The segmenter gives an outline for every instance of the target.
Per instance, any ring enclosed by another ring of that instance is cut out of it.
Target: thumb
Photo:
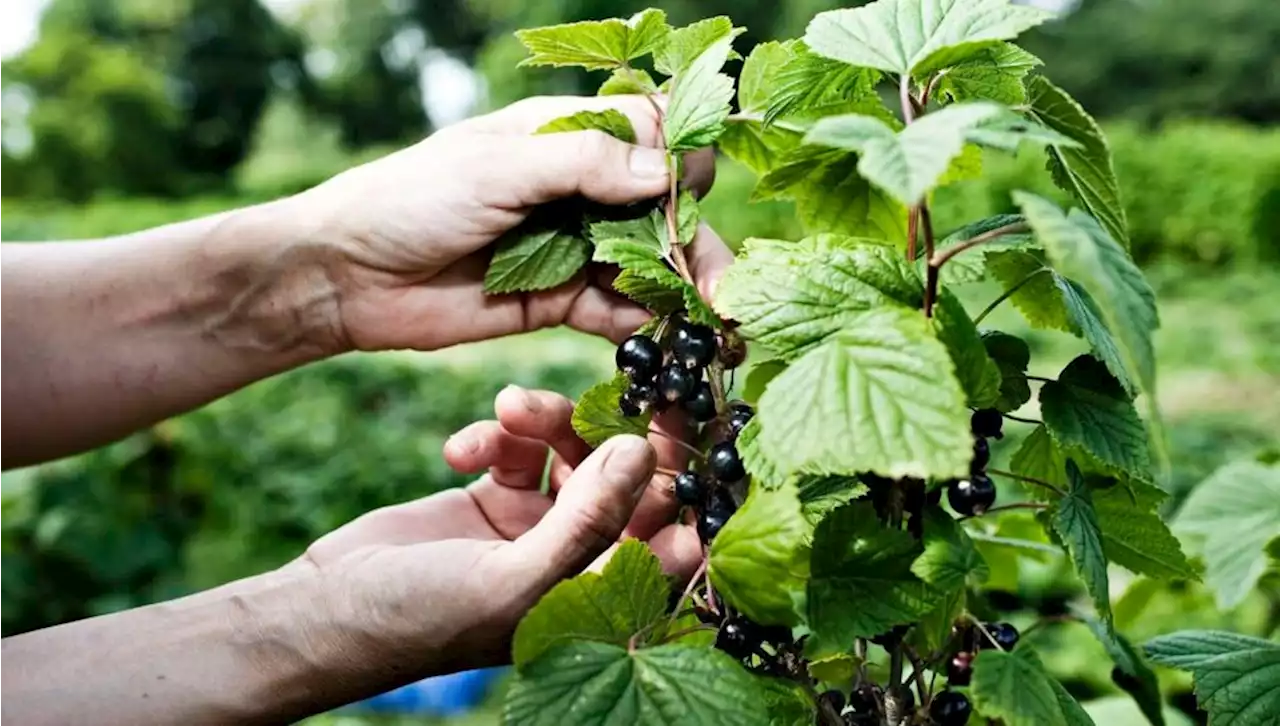
[[[522,206],[531,206],[578,195],[606,204],[627,204],[657,197],[668,190],[669,178],[665,152],[659,149],[629,144],[600,131],[575,132],[536,135],[511,139],[515,146],[502,166],[502,178],[494,182],[517,187],[512,190]]]
[[[510,551],[516,559],[519,575],[533,578],[536,582],[530,584],[540,593],[562,579],[578,573],[618,539],[652,478],[657,456],[648,441],[637,436],[618,436],[608,441],[579,465],[561,489],[551,510],[532,528],[513,542]]]

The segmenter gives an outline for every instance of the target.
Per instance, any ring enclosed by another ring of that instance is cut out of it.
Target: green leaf
[[[557,228],[545,229],[536,224],[521,224],[501,237],[485,275],[484,286],[486,294],[498,294],[514,292],[543,290],[557,287],[572,278],[590,258],[590,244],[579,236]]]
[[[730,103],[734,92],[733,79],[719,72],[731,51],[732,36],[726,36],[711,45],[693,60],[688,69],[675,76],[663,125],[667,150],[673,151],[691,150],[710,145],[722,133],[731,110]]]
[[[811,726],[814,722],[815,705],[801,687],[793,681],[785,679],[760,676],[755,678],[755,683],[765,704],[769,719],[770,726]]]
[[[923,536],[924,550],[912,565],[911,570],[922,580],[942,592],[962,590],[971,577],[978,582],[985,580],[988,574],[987,564],[962,526],[941,509],[934,507],[926,511]]]
[[[1045,125],[1078,142],[1082,146],[1073,149],[1052,147],[1048,150],[1049,166],[1056,185],[1068,192],[1101,223],[1113,239],[1128,248],[1127,223],[1109,147],[1101,129],[1091,116],[1067,93],[1040,75],[1028,81],[1028,92],[1031,105],[1031,115]]]
[[[1191,672],[1199,706],[1206,711],[1213,726],[1273,726],[1280,721],[1280,644],[1252,637],[1221,631],[1188,630],[1158,637],[1145,643],[1144,650],[1153,662]]]
[[[1153,726],[1164,726],[1165,722],[1162,709],[1162,699],[1157,678],[1143,656],[1126,637],[1096,619],[1085,617],[1084,622],[1102,645],[1118,669],[1128,677],[1128,682],[1122,681],[1116,684],[1130,695]]]
[[[764,122],[771,125],[779,119],[790,118],[810,119],[840,113],[854,112],[867,105],[880,104],[880,98],[874,89],[881,76],[874,70],[856,67],[812,53],[802,42],[795,42],[790,46],[787,60],[771,77],[771,89],[764,112]]]
[[[760,444],[762,453],[784,473],[811,471],[840,474],[870,471],[889,477],[954,477],[966,474],[972,447],[964,396],[945,348],[933,337],[926,319],[915,310],[885,308],[865,315],[830,340],[802,356],[770,383],[760,401]]]
[[[1000,412],[1013,412],[1030,400],[1031,392],[1026,376],[1026,370],[1030,360],[1030,351],[1026,343],[1020,338],[998,331],[987,331],[982,334],[982,343],[997,366],[1001,376],[1000,393],[993,405]]]
[[[654,55],[654,67],[660,72],[669,76],[680,76],[690,69],[695,60],[713,46],[723,41],[731,41],[745,30],[733,26],[731,18],[723,15],[697,21],[688,26],[671,31],[665,42]],[[725,58],[716,65],[717,70],[726,60],[741,57],[729,49]]]
[[[1018,475],[1046,482],[1064,490],[1068,485],[1065,470],[1065,457],[1043,424],[1037,426],[1028,434],[1010,460],[1011,471]],[[1037,496],[1044,498],[1043,489],[1032,489]]]
[[[1017,652],[1005,652],[997,650],[983,650],[974,660],[969,694],[975,713],[989,719],[999,719],[1007,726],[1067,726],[1067,720],[1051,678],[1040,662],[1031,652],[1024,649]]]
[[[981,48],[968,58],[946,70],[937,85],[937,97],[946,98],[953,102],[961,102],[975,100],[987,100],[1011,106],[1017,106],[1028,103],[1024,80],[1030,70],[1042,64],[1039,58],[1010,43],[1000,42]]]
[[[626,21],[615,19],[588,21],[515,31],[516,35],[532,55],[520,62],[520,66],[579,66],[589,69],[612,69],[624,65],[630,60],[651,52],[653,48],[664,41],[669,31],[663,11],[647,10]]]
[[[1052,202],[1025,192],[1014,192],[1014,200],[1022,209],[1055,270],[1078,285],[1090,296],[1107,328],[1114,337],[1120,356],[1142,391],[1154,397],[1155,367],[1152,334],[1159,324],[1154,294],[1142,274],[1121,246],[1093,219],[1075,209],[1066,216]],[[1113,370],[1123,382],[1128,376]]]
[[[859,115],[834,116],[820,119],[806,135],[805,142],[850,150],[860,154],[856,169],[861,175],[907,205],[917,204],[935,187],[954,159],[961,154],[970,132],[982,122],[1002,112],[1001,107],[987,103],[970,103],[949,106],[924,116],[898,133],[880,119]]]
[[[780,71],[794,55],[788,45],[777,41],[770,41],[756,45],[744,61],[739,75],[737,96],[739,109],[742,113],[755,114],[764,113],[769,105],[771,88],[775,83],[774,79]]]
[[[809,573],[809,556],[808,543],[813,529],[803,515],[796,487],[789,485],[773,488],[755,484],[744,503],[715,538],[710,549],[708,571],[717,592],[729,603],[756,623],[791,625],[799,623],[794,607],[795,595],[803,592]]]
[[[806,655],[815,656],[849,651],[855,638],[875,636],[888,630],[895,625],[912,622],[935,604],[940,595],[912,572],[912,565],[920,553],[920,546],[908,532],[888,528],[881,524],[871,503],[856,502],[835,511],[818,526],[814,536],[811,563],[811,576],[806,597],[807,621],[812,631],[806,646]]]
[[[760,431],[758,418],[753,418],[742,431],[735,442],[737,449],[747,471],[751,475],[753,483],[758,483],[764,486],[779,486],[787,480],[788,476],[779,470],[775,463],[769,460],[761,450],[758,442]]]
[[[768,383],[787,368],[786,362],[775,359],[771,359],[755,365],[751,368],[746,377],[742,392],[743,399],[749,403],[755,404],[763,393]]]
[[[771,169],[778,165],[783,158],[800,143],[801,136],[799,132],[775,126],[765,126],[761,121],[750,119],[730,120],[717,142],[716,148],[733,159],[745,165],[758,175],[764,175]]]
[[[1187,559],[1178,540],[1158,514],[1158,508],[1168,495],[1153,485],[1136,481],[1093,492],[1094,505],[1103,535],[1103,544],[1108,560],[1135,573],[1163,579],[1198,579],[1198,573]]]
[[[866,495],[868,487],[855,477],[845,476],[829,476],[807,475],[798,477],[796,483],[803,514],[810,523],[815,526],[830,513],[851,501]]]
[[[1151,478],[1151,470],[1146,431],[1129,396],[1120,383],[1101,362],[1089,355],[1083,355],[1076,358],[1063,369],[1057,380],[1042,385],[1039,396],[1042,418],[1049,433],[1067,456],[1075,456],[1099,463],[1107,472],[1146,480]]]
[[[629,118],[617,109],[607,109],[603,111],[581,111],[568,116],[555,119],[538,128],[535,133],[542,134],[588,130],[599,130],[628,143],[634,143],[636,139],[634,128]]]
[[[1206,567],[1205,580],[1215,592],[1219,607],[1226,612],[1241,603],[1267,569],[1267,547],[1280,531],[1280,466],[1253,461],[1240,461],[1222,467],[1195,488],[1183,503],[1174,522],[1174,529],[1193,551],[1204,559]]]
[[[1093,718],[1071,694],[1056,680],[1051,678],[1049,682],[1063,715],[1064,720],[1067,726],[1096,726]]]
[[[1022,250],[992,250],[985,255],[986,270],[1004,286],[1006,290],[1017,288],[1008,298],[1033,327],[1060,330],[1075,333],[1076,327],[1067,309],[1056,277],[1052,270],[1038,254]]]
[[[972,143],[1013,153],[1024,143],[1070,149],[1079,147],[1078,143],[1054,130],[1010,111],[1003,110],[969,131],[965,138]]]
[[[956,285],[980,281],[986,278],[986,257],[994,251],[1027,246],[1033,240],[1029,232],[1006,234],[990,242],[969,249],[951,258],[940,270],[940,281],[945,285]],[[1000,214],[977,221],[954,231],[936,245],[937,252],[941,252],[994,230],[1024,222],[1020,215]],[[925,264],[925,260],[921,257],[920,264]]]
[[[981,41],[1007,40],[1053,16],[1033,7],[1012,5],[1006,0],[880,0],[861,7],[820,13],[809,24],[803,41],[818,54],[856,66],[868,67],[900,75],[911,75],[919,67],[935,70],[960,63],[990,46]]]
[[[1053,527],[1064,543],[1082,581],[1089,592],[1100,616],[1110,629],[1112,620],[1109,597],[1109,584],[1106,558],[1103,547],[1101,529],[1093,506],[1091,492],[1087,487],[1083,475],[1073,460],[1067,460],[1066,471],[1070,485],[1066,495],[1059,500],[1053,514]]]
[[[973,408],[987,408],[994,404],[1000,395],[1001,375],[998,366],[988,353],[977,329],[960,300],[950,291],[944,290],[939,296],[934,309],[934,319],[937,325],[936,333],[939,341],[946,347],[954,365],[956,376],[966,396],[966,404]]]
[[[624,246],[613,252],[614,246],[621,242],[633,244],[642,249],[646,258],[656,260],[669,254],[671,245],[663,213],[655,208],[646,215],[630,219],[597,221],[590,224],[588,228],[588,235],[598,250],[603,247],[610,251],[603,253],[596,252],[597,261],[607,261],[627,267],[621,261],[612,259],[600,259],[601,253],[608,257],[627,256],[634,248],[630,246]]]
[[[681,288],[674,289],[666,284],[652,280],[632,270],[622,270],[612,282],[614,290],[658,315],[666,315],[681,310],[684,306],[684,297]]]
[[[624,434],[646,436],[652,416],[651,411],[635,417],[624,417],[618,406],[619,399],[629,385],[628,379],[620,373],[611,380],[594,385],[585,391],[576,404],[571,419],[573,428],[579,437],[593,447],[597,447],[611,437]]]
[[[885,244],[905,246],[907,226],[907,209],[903,204],[865,179],[857,173],[858,157],[844,152],[836,161],[816,167],[812,175],[806,176],[790,195],[795,201],[797,215],[806,234],[832,233],[883,240]]]
[[[587,572],[560,583],[544,595],[519,623],[513,639],[513,660],[517,668],[522,668],[551,648],[569,641],[594,641],[626,646],[633,636],[639,635],[636,642],[642,645],[660,640],[665,634],[665,628],[653,628],[667,618],[668,598],[671,588],[657,557],[640,540],[628,539],[618,549],[599,574]]]
[[[646,95],[655,94],[659,91],[657,85],[648,73],[642,69],[620,68],[614,70],[601,86],[597,92],[599,96],[618,95]]]
[[[599,726],[622,724],[641,726],[665,726],[676,723],[710,726],[729,723],[745,726],[770,726],[765,704],[753,677],[734,660],[716,649],[673,644],[629,652],[625,647],[593,642],[577,642],[557,647],[526,666],[511,685],[504,704],[503,723],[512,726]]]

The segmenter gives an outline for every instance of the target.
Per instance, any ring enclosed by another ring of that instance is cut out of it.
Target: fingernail
[[[666,155],[663,151],[647,147],[634,147],[631,151],[629,159],[629,166],[632,173],[638,177],[649,179],[666,177],[668,173]]]

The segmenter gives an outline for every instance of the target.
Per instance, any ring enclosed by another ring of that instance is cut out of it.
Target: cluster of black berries
[[[968,626],[960,630],[961,650],[952,657],[946,667],[949,688],[969,686],[972,675],[972,665],[976,652],[983,649],[999,648],[1008,651],[1015,647],[1019,639],[1019,632],[1012,624],[1005,622],[983,623],[980,628]],[[930,705],[930,717],[937,726],[961,726],[967,722],[972,710],[970,701],[962,692],[945,690],[935,696]]]
[[[847,699],[841,690],[828,690],[819,694],[820,708],[829,707],[840,714],[846,726],[875,726],[883,722],[880,705],[883,699],[882,688],[873,684],[866,684],[850,692]]]
[[[728,407],[725,430],[726,440],[715,444],[705,453],[706,476],[690,469],[676,476],[674,484],[675,496],[681,504],[695,508],[697,515],[697,531],[703,543],[709,545],[738,507],[729,487],[746,478],[745,468],[734,442],[738,434],[754,414],[750,406],[741,402],[732,402]]]
[[[651,409],[659,411],[678,404],[694,421],[708,422],[717,415],[716,404],[709,384],[704,378],[705,368],[715,360],[719,349],[716,332],[710,327],[682,321],[677,323],[671,338],[669,354],[665,354],[658,342],[646,335],[633,335],[618,347],[615,358],[617,367],[629,377],[631,384],[620,398],[619,407],[625,416],[637,416]]]
[[[994,409],[981,409],[974,412],[971,419],[971,429],[975,438],[969,478],[950,481],[947,486],[948,502],[953,510],[963,516],[981,515],[995,503],[997,491],[995,484],[987,474],[986,469],[990,456],[989,438],[1003,438],[1002,427],[1003,418],[1000,412]]]

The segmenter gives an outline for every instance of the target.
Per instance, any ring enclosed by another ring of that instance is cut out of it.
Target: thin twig
[[[683,448],[692,455],[701,460],[705,460],[705,455],[696,448],[679,438],[669,433],[656,428],[650,427],[648,433],[657,435],[675,443]]]
[[[909,73],[903,73],[900,77],[899,89],[900,101],[902,111],[905,124],[910,125],[915,119],[915,106],[911,94],[910,84],[911,80]]]
[[[1049,269],[1042,267],[1030,273],[1002,293],[977,315],[974,319],[974,325],[979,324],[997,307],[1020,289],[1031,281],[1035,276],[1049,271]]]
[[[957,255],[967,250],[1008,235],[1021,233],[1029,230],[1028,224],[1017,222],[993,229],[965,241],[942,250],[929,258],[929,264],[940,268],[948,261]]]
[[[922,106],[927,106],[928,101],[932,96],[943,76],[946,71],[942,71],[935,74],[931,77],[921,95],[920,102]]]
[[[924,312],[926,317],[932,317],[932,308],[937,295],[939,279],[938,271],[940,267],[930,264],[926,270],[926,283],[924,295]],[[927,202],[922,201],[919,205],[920,225],[923,232],[925,244],[925,258],[931,261],[934,257],[934,237],[930,214]]]
[[[907,256],[908,260],[914,262],[917,256],[918,217],[916,208],[914,206],[908,209],[907,232]]]
[[[1021,639],[1025,639],[1030,634],[1043,627],[1048,625],[1081,622],[1080,618],[1070,614],[1062,614],[1064,615],[1047,616],[1041,618],[1021,632]]]
[[[1019,502],[990,508],[979,514],[969,515],[958,518],[961,521],[994,513],[1011,510],[1026,509],[1043,510],[1048,508],[1047,504],[1035,502]]]
[[[1031,380],[1046,383],[1056,382],[1055,379],[1040,376],[1030,375],[1023,375],[1027,380]]]
[[[1013,415],[1007,413],[1002,415],[1007,419],[1018,422],[1034,425],[1040,425],[1044,422],[1034,419],[1026,418]]]
[[[1040,486],[1048,489],[1062,496],[1066,495],[1060,488],[1049,482],[1039,479],[1025,476],[1002,470],[987,468],[986,473],[992,474]]]
[[[690,598],[703,576],[705,575],[708,564],[708,560],[705,556],[701,563],[689,581],[685,589],[673,610],[673,614],[668,624],[668,629],[678,618],[678,614],[681,606],[685,600]]]
[[[660,474],[667,476],[674,477],[678,476],[681,472],[671,469],[665,467],[657,466],[655,469],[655,473]]]
[[[918,699],[924,709],[929,706],[931,694],[931,690],[926,687],[923,674],[924,667],[920,659],[913,649],[903,646],[907,656],[911,663],[913,668],[912,678],[915,682]]]

